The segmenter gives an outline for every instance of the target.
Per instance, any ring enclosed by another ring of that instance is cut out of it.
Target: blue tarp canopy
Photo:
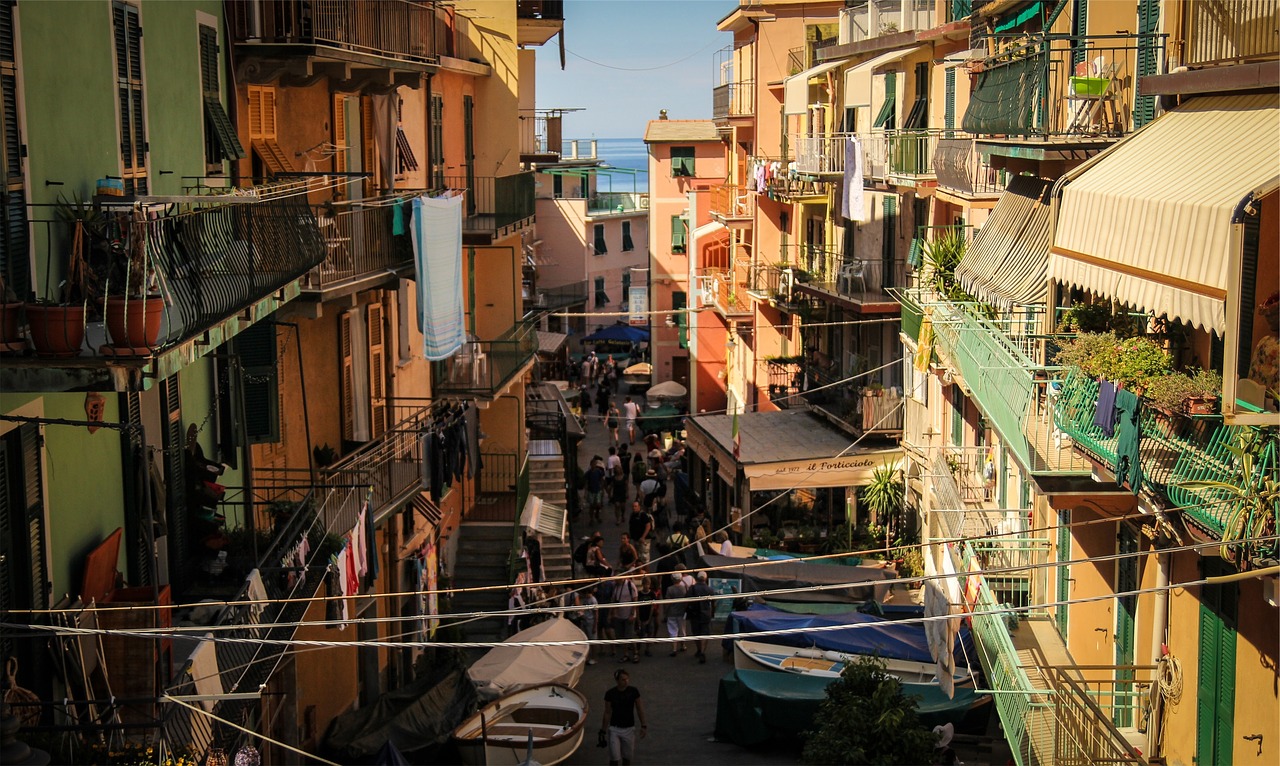
[[[799,647],[815,647],[819,649],[854,654],[878,655],[887,658],[929,663],[933,662],[923,624],[895,621],[856,612],[829,615],[795,614],[773,609],[756,603],[749,610],[732,612],[728,620],[726,633],[741,633],[780,630],[796,630],[843,625],[854,626],[846,630],[830,630],[815,632],[800,632],[760,637],[767,643]],[[953,651],[957,667],[968,667],[977,657],[969,629],[962,627]]]
[[[584,337],[581,342],[600,342],[605,341],[628,342],[647,342],[650,337],[649,332],[644,329],[621,324],[616,324]]]

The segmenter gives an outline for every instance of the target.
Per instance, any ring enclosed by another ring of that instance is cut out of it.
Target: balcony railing
[[[600,192],[588,200],[588,215],[594,216],[621,213],[629,213],[649,209],[649,198],[647,193],[639,192]]]
[[[795,154],[796,172],[813,175],[839,175],[844,173],[847,140],[850,134],[844,132],[820,136],[792,136],[791,141]]]
[[[1188,488],[1184,482],[1213,481],[1235,486],[1245,494],[1263,477],[1276,478],[1280,465],[1274,432],[1249,426],[1226,425],[1218,415],[1196,416],[1162,412],[1144,402],[1141,419],[1140,461],[1143,475],[1141,488],[1172,508],[1179,509],[1195,526],[1215,539],[1226,541],[1248,538],[1265,520],[1253,517],[1240,496],[1221,490]],[[1094,422],[1099,383],[1072,367],[1061,386],[1056,407],[1056,424],[1072,441],[1076,450],[1104,466],[1115,467],[1118,435],[1106,436]],[[1240,464],[1227,447],[1239,447],[1244,439],[1257,438],[1255,475],[1240,476]],[[1273,556],[1278,545],[1270,540],[1263,545]]]
[[[934,172],[939,189],[972,197],[998,197],[1007,185],[1008,171],[994,169],[978,150],[973,137],[964,137],[953,131],[946,131],[939,139],[933,157]]]
[[[1147,707],[1154,676],[1155,666],[1129,665],[1125,666],[1075,666],[1071,668],[1047,667],[1041,669],[1053,690],[1053,706],[1056,731],[1054,739],[1056,763],[1125,764],[1147,764],[1142,751],[1134,747],[1118,729],[1114,721],[1133,722],[1139,731],[1152,732],[1150,721],[1146,721]],[[1081,675],[1089,676],[1102,675],[1104,680],[1081,680]]]
[[[735,117],[752,116],[755,111],[755,81],[748,80],[717,85],[713,89],[713,119],[722,119]]]
[[[1276,34],[1276,20],[1280,13],[1280,0],[1262,0],[1258,2],[1233,4],[1230,13],[1222,13],[1221,8],[1212,3],[1188,3],[1184,12],[1183,25],[1185,39],[1178,64],[1192,67],[1273,59],[1280,53],[1280,39]],[[1171,66],[1175,54],[1171,50]]]
[[[839,44],[855,43],[895,33],[931,29],[935,24],[935,0],[857,0],[840,12]]]
[[[275,0],[271,2],[234,2],[227,4],[232,39],[238,45],[313,46],[423,64],[435,63],[449,35],[443,14],[438,15],[436,3],[401,0]]]
[[[542,311],[562,308],[586,303],[589,294],[588,290],[589,284],[587,279],[570,284],[561,286],[537,289],[533,300],[527,305],[528,309]]]
[[[461,351],[450,358],[432,363],[434,391],[443,396],[469,396],[493,397],[500,394],[518,374],[532,363],[538,348],[536,328],[533,324],[518,323],[493,340],[472,340],[465,343]]]
[[[710,192],[709,213],[723,222],[749,220],[753,219],[756,206],[755,198],[745,186],[729,185],[712,186]]]
[[[564,21],[564,0],[517,0],[517,17],[521,19],[537,19],[559,21]]]
[[[748,315],[752,313],[753,307],[746,289],[745,276],[742,269],[704,268],[697,272],[697,282],[702,306],[713,306],[724,315]]]
[[[933,161],[938,142],[943,130],[900,130],[891,132],[886,136],[888,144],[888,171],[889,176],[911,179],[933,178],[934,174]]]
[[[783,251],[781,260],[804,271],[802,284],[834,294],[864,300],[871,296],[884,294],[888,289],[907,287],[909,273],[907,261],[903,258],[885,259],[858,259],[850,258],[837,251],[814,245],[788,245]]]
[[[1054,136],[1121,136],[1154,116],[1154,96],[1141,96],[1136,87],[1140,76],[1164,72],[1165,36],[1160,34],[1089,36],[1043,35],[1030,39],[996,35],[992,42],[998,53],[980,62],[979,77],[963,119],[963,129],[970,134],[1044,138]]]
[[[499,177],[477,176],[443,176],[443,189],[462,190],[466,195],[464,214],[464,233],[488,234],[497,237],[505,236],[533,222],[535,214],[535,183],[533,171],[526,171]]]
[[[393,234],[394,207],[383,199],[338,202],[313,208],[319,230],[324,240],[326,251],[325,260],[307,275],[303,284],[304,290],[325,291],[344,285],[357,283],[368,277],[383,277],[392,270],[413,263],[412,245],[408,233],[398,236]]]

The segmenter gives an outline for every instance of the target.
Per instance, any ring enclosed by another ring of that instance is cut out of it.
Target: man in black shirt
[[[650,559],[650,549],[654,528],[653,516],[637,501],[634,505],[629,522],[629,529],[631,541],[636,547],[640,563],[647,563]]]
[[[616,766],[620,763],[627,766],[631,763],[634,756],[636,735],[635,721],[638,714],[640,725],[640,738],[647,736],[647,719],[638,689],[629,686],[629,675],[625,669],[617,669],[614,674],[616,685],[605,693],[605,706],[601,732],[608,732],[610,756],[610,766]]]

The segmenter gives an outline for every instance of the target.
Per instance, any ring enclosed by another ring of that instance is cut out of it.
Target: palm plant
[[[1237,468],[1232,481],[1198,480],[1179,482],[1177,486],[1192,492],[1202,492],[1206,505],[1226,504],[1228,510],[1221,537],[1220,557],[1244,568],[1252,561],[1275,558],[1276,542],[1270,538],[1275,535],[1277,511],[1280,507],[1280,485],[1275,466],[1275,432],[1268,429],[1248,428],[1243,430],[1235,445],[1224,445],[1232,457],[1232,464]]]
[[[871,482],[866,487],[863,492],[863,502],[872,513],[877,523],[884,528],[886,549],[894,533],[894,529],[903,506],[904,484],[900,470],[895,467],[881,466],[873,471]]]

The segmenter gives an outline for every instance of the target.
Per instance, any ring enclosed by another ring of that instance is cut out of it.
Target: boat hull
[[[568,687],[556,684],[543,684],[506,695],[486,705],[467,719],[454,731],[453,742],[463,763],[474,766],[517,766],[528,760],[531,733],[533,760],[544,766],[552,766],[570,757],[581,746],[589,707],[584,696]]]
[[[766,670],[829,678],[840,677],[846,662],[855,662],[865,655],[859,655],[828,650],[800,648],[738,639],[734,644],[734,655],[735,667],[745,670]],[[888,658],[878,658],[885,666],[885,672],[905,683],[918,684],[938,684],[937,669],[934,664]],[[966,668],[956,668],[954,680],[955,686],[972,685],[972,676]]]

